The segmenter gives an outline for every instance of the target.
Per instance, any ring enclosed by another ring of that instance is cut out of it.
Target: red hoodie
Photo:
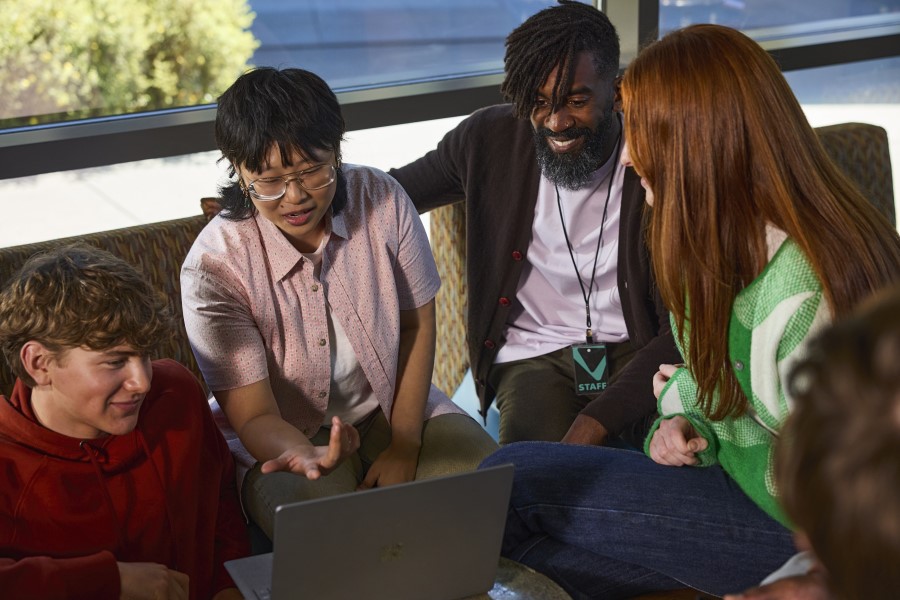
[[[247,531],[239,505],[232,455],[214,422],[200,384],[185,368],[172,360],[154,361],[152,385],[143,403],[136,429],[127,435],[81,440],[58,434],[40,425],[31,410],[31,389],[18,380],[9,399],[0,396],[0,593],[5,598],[119,600],[120,584],[116,562],[157,562],[190,576],[190,599],[203,600],[232,585],[222,562],[249,554]]]

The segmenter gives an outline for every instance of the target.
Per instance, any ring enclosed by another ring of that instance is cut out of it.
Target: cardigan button
[[[314,292],[317,292],[319,288],[318,284],[314,284],[311,286],[311,290]]]
[[[735,370],[740,371],[744,370],[744,364],[741,360],[738,360],[734,361],[734,366]]]
[[[488,339],[484,341],[484,347],[488,349],[494,349],[496,345],[494,341]]]
[[[327,340],[323,338],[321,338],[320,340],[319,338],[318,344],[321,346],[325,346],[327,342]]]
[[[499,301],[500,306],[506,307],[510,305],[511,303],[508,297],[501,297],[500,296]]]
[[[521,261],[523,258],[523,256],[521,252],[517,250],[516,250],[512,252],[512,256],[513,260],[517,261]]]
[[[327,394],[328,393],[324,391],[320,391],[318,394],[318,397],[321,398],[325,398]]]

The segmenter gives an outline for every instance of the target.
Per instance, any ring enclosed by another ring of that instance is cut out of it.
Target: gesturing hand
[[[188,600],[189,578],[186,574],[169,569],[164,565],[153,563],[138,563],[118,562],[121,589],[120,600]]]
[[[682,416],[676,416],[672,418],[663,420],[658,428],[654,433],[649,446],[651,459],[660,464],[674,466],[693,465],[697,464],[698,460],[695,455],[707,448],[708,442],[699,435],[687,419]]]
[[[332,424],[328,446],[314,446],[310,444],[299,444],[285,451],[279,456],[264,463],[261,467],[261,472],[265,474],[280,471],[286,471],[305,476],[312,481],[331,472],[347,457],[357,450],[360,444],[358,431],[351,425],[342,423],[338,417],[333,417]]]

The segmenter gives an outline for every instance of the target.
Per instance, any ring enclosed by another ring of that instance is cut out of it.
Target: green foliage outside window
[[[245,70],[258,42],[249,30],[255,16],[244,0],[0,0],[0,119],[24,125],[77,117],[144,111],[212,103]]]

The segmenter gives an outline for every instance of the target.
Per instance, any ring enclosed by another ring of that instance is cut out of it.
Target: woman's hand
[[[332,417],[332,424],[328,446],[314,446],[310,444],[299,444],[288,449],[279,456],[264,463],[261,467],[261,472],[266,474],[278,471],[286,471],[305,476],[312,481],[331,472],[346,458],[357,450],[360,444],[358,431],[351,425],[342,423],[338,417]]]
[[[695,455],[708,447],[708,442],[698,434],[689,421],[684,416],[676,416],[672,418],[663,420],[658,428],[654,433],[649,446],[651,459],[660,464],[674,466],[694,465],[699,462]]]
[[[655,397],[659,399],[663,389],[670,379],[678,369],[684,366],[683,364],[679,365],[667,364],[661,364],[659,367],[659,371],[653,376],[653,392]]]
[[[403,443],[398,441],[393,442],[379,455],[368,471],[365,478],[358,488],[362,490],[374,487],[383,487],[395,484],[411,481],[415,478],[420,447],[414,444]]]

